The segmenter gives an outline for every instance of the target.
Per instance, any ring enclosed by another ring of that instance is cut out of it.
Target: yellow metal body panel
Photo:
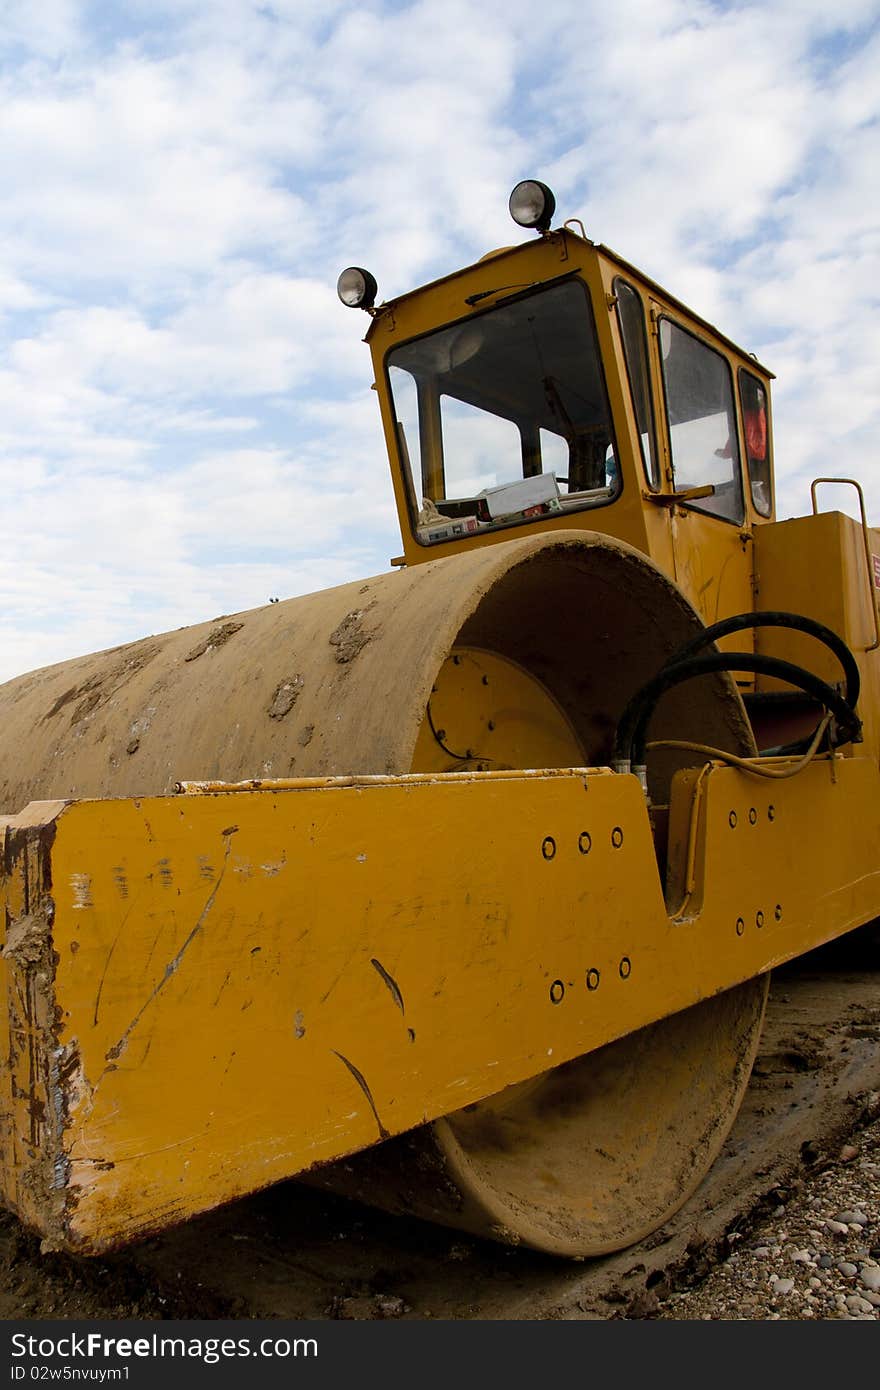
[[[327,780],[271,789],[131,800],[36,805],[6,823],[4,966],[11,1036],[3,1077],[5,1198],[52,1243],[95,1252],[475,1102],[766,970],[880,912],[880,869],[876,869],[878,774],[873,759],[819,760],[794,781],[767,785],[729,768],[711,769],[694,792],[692,773],[678,774],[672,796],[670,902],[680,900],[689,839],[692,888],[685,913],[667,916],[645,801],[636,779],[602,770]]]
[[[762,529],[755,539],[756,559],[757,605],[763,609],[782,609],[810,615],[836,632],[852,650],[861,669],[863,688],[860,712],[870,728],[876,728],[880,699],[877,658],[866,651],[874,640],[871,585],[875,577],[867,573],[862,530],[856,521],[840,513],[832,512],[792,519]],[[828,681],[840,681],[840,665],[828,650],[803,633],[764,628],[758,636],[758,648],[807,667]],[[758,688],[780,688],[780,682],[761,676]],[[880,553],[880,544],[875,534],[876,553]]]
[[[750,532],[686,507],[676,507],[668,510],[672,532],[675,580],[697,609],[707,626],[733,614],[746,612],[754,608],[753,569],[754,549]],[[755,640],[750,630],[720,644],[740,651],[753,649]]]

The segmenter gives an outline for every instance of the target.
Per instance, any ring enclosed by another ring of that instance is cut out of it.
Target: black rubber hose
[[[847,703],[855,710],[860,692],[860,672],[853,653],[842,639],[831,629],[809,617],[783,611],[766,610],[729,617],[706,628],[674,654],[666,664],[676,665],[715,641],[736,632],[752,628],[773,626],[791,628],[811,635],[830,649],[840,662],[845,678]]]
[[[855,712],[841,695],[825,681],[794,664],[775,657],[743,652],[724,652],[692,657],[665,667],[632,697],[625,709],[618,725],[614,749],[614,761],[640,765],[644,763],[647,727],[660,696],[672,687],[696,676],[724,671],[747,671],[779,678],[811,695],[834,715],[846,740],[858,741],[862,724]]]

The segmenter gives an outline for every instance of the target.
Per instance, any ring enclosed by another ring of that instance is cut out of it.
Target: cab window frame
[[[725,371],[728,390],[728,437],[727,446],[731,448],[731,480],[736,489],[734,494],[739,504],[739,516],[730,516],[701,504],[702,499],[681,497],[677,499],[677,504],[731,526],[741,529],[747,523],[747,515],[739,421],[738,398],[731,362],[727,355],[715,345],[664,308],[657,318],[658,344],[667,445],[673,495],[677,494],[676,464],[670,413],[670,396],[666,362],[662,347],[662,328],[664,323],[692,340],[722,363]],[[689,487],[701,484],[682,483],[682,492]]]
[[[618,275],[612,279],[612,291],[615,297],[615,310],[629,393],[629,401],[633,414],[645,481],[652,492],[660,492],[663,481],[663,472],[658,443],[656,414],[651,367],[650,345],[644,301],[636,286],[630,283],[625,277]],[[647,407],[647,431],[642,431],[642,422],[639,418],[638,398],[633,380],[631,360],[621,307],[620,288],[629,292],[632,296],[639,313],[640,338],[638,346],[642,355],[643,389]],[[646,459],[643,439],[647,434],[649,458]]]

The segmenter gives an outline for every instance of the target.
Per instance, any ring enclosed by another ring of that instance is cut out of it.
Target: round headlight
[[[342,303],[348,307],[356,307],[368,310],[374,306],[377,290],[377,282],[371,273],[359,267],[348,267],[339,275],[337,283],[337,294]]]
[[[549,187],[539,181],[527,180],[517,184],[510,196],[509,203],[509,211],[514,221],[520,226],[544,232],[548,230],[556,207],[555,197]]]

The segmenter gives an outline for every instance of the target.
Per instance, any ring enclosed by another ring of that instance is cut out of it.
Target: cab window
[[[589,298],[582,283],[567,280],[500,303],[462,323],[455,323],[393,348],[386,359],[401,457],[411,488],[414,535],[420,543],[429,545],[481,532],[608,504],[619,494],[621,483],[604,377]]]
[[[748,371],[741,369],[739,373],[739,386],[747,469],[753,505],[761,516],[770,517],[772,510],[770,442],[767,393],[763,384]]]
[[[688,505],[732,523],[742,524],[744,512],[736,418],[730,369],[726,359],[717,351],[672,320],[664,317],[660,321],[660,347],[675,492],[705,487],[712,489],[706,495],[686,500]]]

